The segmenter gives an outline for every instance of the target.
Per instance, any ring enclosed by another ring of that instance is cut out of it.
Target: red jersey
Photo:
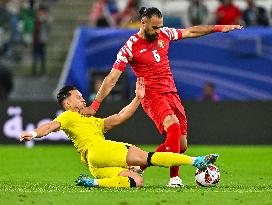
[[[164,93],[171,92],[177,92],[174,82],[173,75],[170,69],[168,57],[168,53],[169,45],[170,41],[177,40],[182,38],[182,29],[177,29],[164,27],[159,31],[161,31],[156,41],[149,41],[142,38],[135,34],[129,38],[129,39],[125,44],[120,50],[117,56],[117,58],[113,66],[113,68],[124,71],[128,63],[130,64],[134,72],[137,77],[144,77],[145,82],[146,92]]]
[[[218,22],[217,23],[221,25],[232,25],[237,24],[241,16],[241,12],[240,11],[237,7],[233,5],[229,6],[227,6],[223,5],[219,7],[216,12],[217,16],[219,16]]]

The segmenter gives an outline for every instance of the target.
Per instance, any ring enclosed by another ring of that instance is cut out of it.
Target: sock
[[[157,148],[155,151],[156,152],[169,152],[180,153],[180,139],[181,133],[180,126],[178,123],[174,123],[167,128],[167,134],[165,142],[158,147]],[[179,167],[170,167],[170,176],[171,178],[179,175]],[[140,166],[141,170],[144,170],[148,167],[146,166]]]
[[[132,178],[128,177],[116,176],[118,177],[114,177],[108,178],[98,179],[98,187],[107,187],[120,188],[124,187],[122,188],[136,187],[136,183],[135,182]]]
[[[180,138],[181,134],[180,125],[177,123],[175,123],[171,125],[167,128],[167,134],[166,139],[164,143],[165,147],[165,151],[169,152],[180,153]]]
[[[174,167],[170,167],[170,178],[172,178],[178,176],[179,176],[179,171],[180,167],[178,166],[172,166]]]
[[[168,167],[184,165],[192,165],[193,163],[193,158],[189,156],[182,154],[167,152],[156,152],[154,153],[150,152],[149,155],[148,159],[148,163],[151,165],[157,166]]]
[[[180,125],[181,124],[175,123],[171,125],[167,128],[167,135],[165,143],[164,143],[166,151],[169,152],[180,153],[180,138],[181,134]],[[179,167],[170,167],[170,175],[171,179],[173,177],[179,176]]]
[[[155,152],[165,152],[166,151],[165,148],[165,144],[164,143],[160,145],[156,148]],[[144,166],[140,166],[141,171],[142,170],[145,170],[148,166],[142,165]]]
[[[165,144],[164,143],[160,145],[156,148],[155,152],[165,152],[166,151],[165,148]]]

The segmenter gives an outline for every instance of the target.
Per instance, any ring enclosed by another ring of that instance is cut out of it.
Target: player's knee
[[[144,151],[139,148],[135,146],[131,146],[129,149],[127,156],[127,161],[128,165],[133,166],[137,165],[139,166],[144,165],[146,164],[146,160],[148,153],[149,152]]]
[[[143,177],[137,176],[139,177],[137,177],[134,179],[136,184],[136,187],[142,187],[144,185],[144,181]]]
[[[135,156],[135,164],[140,165],[141,166],[146,164],[146,162],[147,156],[145,155],[137,155],[139,156]]]
[[[177,115],[170,115],[166,117],[165,118],[163,122],[164,129],[167,130],[168,127],[176,123],[179,124],[179,121],[177,117],[175,116]]]

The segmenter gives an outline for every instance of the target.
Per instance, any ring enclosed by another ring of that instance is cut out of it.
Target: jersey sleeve
[[[135,36],[131,36],[127,42],[125,44],[119,51],[117,55],[117,58],[113,66],[113,68],[117,69],[121,71],[124,71],[128,63],[131,62],[132,58],[133,58],[132,49],[133,44],[137,39],[136,40]]]
[[[177,29],[173,28],[163,27],[161,30],[168,38],[171,41],[182,39],[182,29]]]
[[[66,128],[69,124],[71,121],[71,115],[70,117],[69,112],[66,111],[62,113],[53,120],[54,121],[59,122],[61,125],[59,129],[62,130]]]

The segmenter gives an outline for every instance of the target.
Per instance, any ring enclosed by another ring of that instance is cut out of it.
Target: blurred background
[[[225,34],[217,33],[196,39],[183,40],[172,43],[169,52],[170,63],[179,93],[186,107],[189,125],[188,140],[190,144],[272,144],[272,138],[272,0],[266,0],[151,0],[35,0],[0,0],[0,136],[0,144],[18,143],[20,132],[33,130],[36,126],[55,118],[61,111],[55,100],[56,92],[64,85],[73,84],[81,91],[88,102],[92,101],[105,76],[111,69],[118,51],[126,41],[139,27],[138,9],[142,6],[159,8],[164,16],[164,26],[180,28],[203,24],[242,24],[246,29]],[[157,144],[163,141],[163,137],[155,137],[158,133],[153,123],[140,108],[134,117],[125,124],[107,135],[112,139],[126,141],[137,144]],[[117,112],[134,97],[135,77],[129,66],[111,93],[103,103],[97,116],[103,117]],[[61,132],[57,132],[36,143],[68,143],[65,135]]]

